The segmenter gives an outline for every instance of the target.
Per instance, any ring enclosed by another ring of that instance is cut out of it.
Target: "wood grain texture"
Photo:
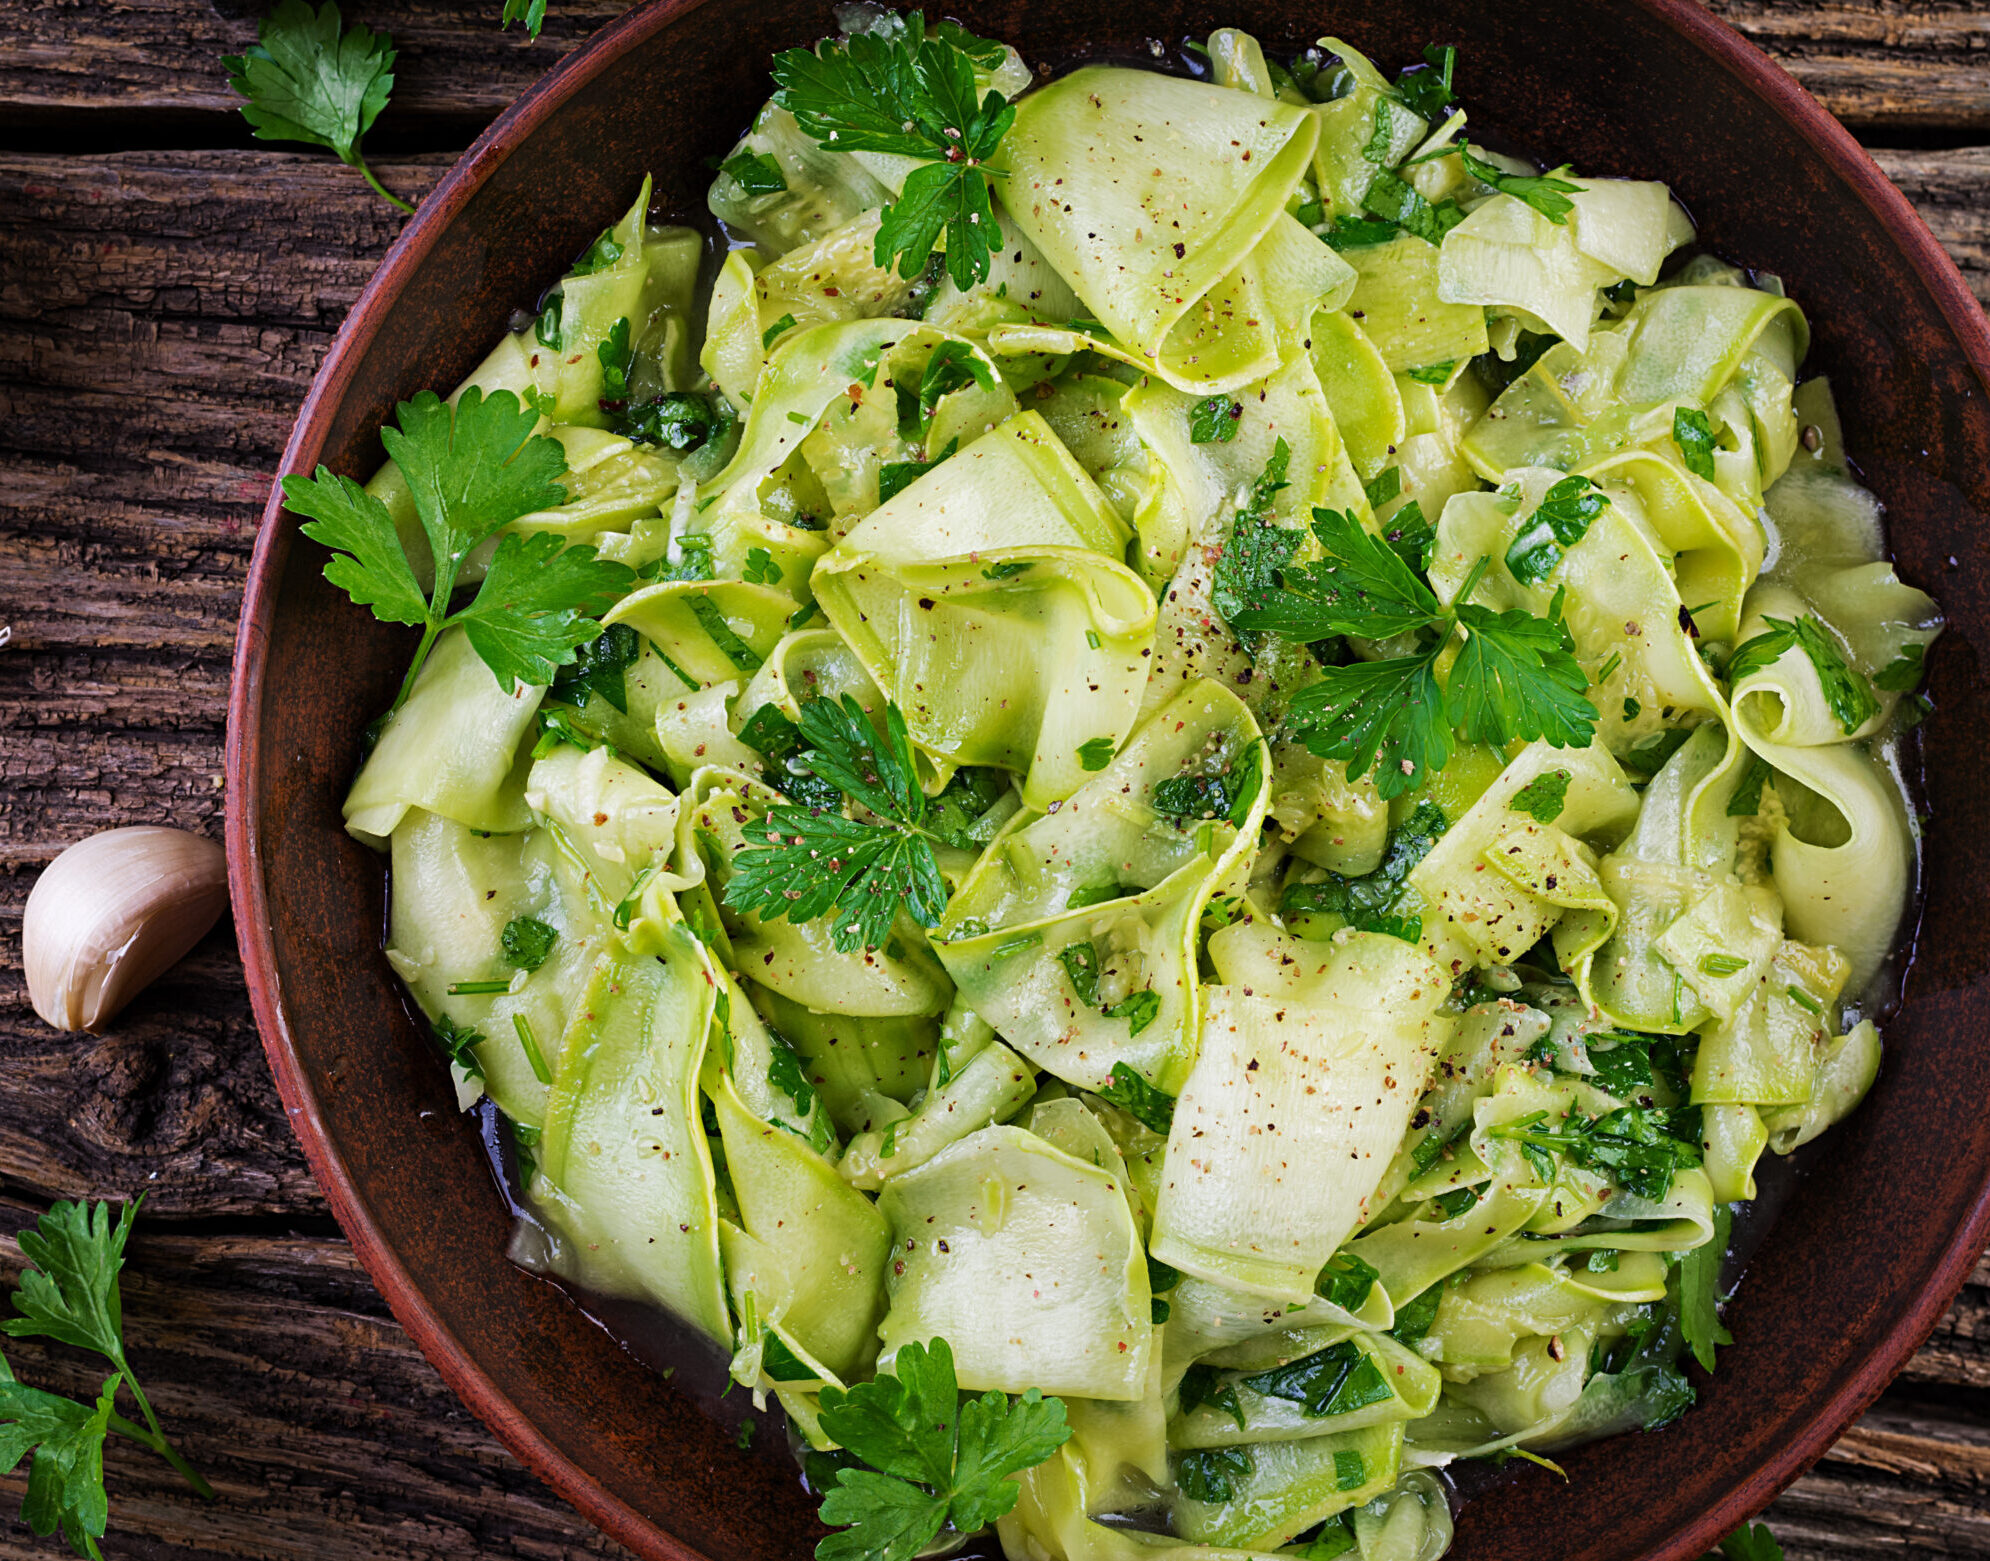
[[[393,1322],[348,1247],[333,1234],[164,1234],[147,1231],[148,1220],[132,1242],[124,1287],[126,1335],[134,1369],[179,1449],[215,1486],[218,1500],[204,1503],[147,1451],[113,1440],[106,1461],[112,1504],[112,1555],[136,1560],[254,1558],[258,1561],[456,1561],[468,1557],[569,1561],[625,1553],[586,1525],[491,1439]],[[104,1375],[94,1357],[40,1340],[9,1341],[7,1355],[23,1381],[78,1396],[95,1390]],[[58,1542],[38,1543],[10,1517],[26,1482],[18,1475],[0,1481],[0,1557],[43,1557],[65,1552]],[[0,1274],[11,1286],[22,1264],[11,1240],[0,1246]],[[0,1226],[17,1230],[31,1215],[12,1202],[0,1206]]]
[[[261,0],[45,0],[0,8],[0,124],[17,150],[0,153],[0,623],[13,631],[0,665],[0,1232],[16,1229],[50,1196],[148,1193],[125,1291],[135,1361],[161,1411],[223,1498],[203,1505],[142,1452],[111,1451],[115,1554],[134,1557],[562,1558],[621,1554],[522,1470],[463,1409],[396,1327],[327,1218],[268,1079],[226,923],[102,1038],[54,1036],[32,1018],[18,969],[20,910],[35,870],[69,841],[113,823],[165,821],[219,834],[222,725],[235,609],[266,486],[310,375],[400,220],[330,158],[248,145],[212,61],[251,40]],[[1984,1267],[1893,1390],[1768,1515],[1795,1561],[1866,1561],[1915,1553],[1990,1557],[1990,1267]],[[1990,8],[1715,0],[1711,8],[1760,43],[1868,139],[1990,136]],[[369,0],[367,15],[402,46],[396,103],[376,135],[456,145],[621,5],[618,0],[556,0],[541,44],[495,36],[496,1]],[[1985,300],[1990,302],[1990,148],[1876,152]],[[27,1381],[80,1392],[92,1377],[76,1353],[23,1340],[7,1350]],[[45,130],[82,126],[91,145],[149,145],[164,132],[213,150],[62,156]],[[376,158],[389,186],[418,198],[450,158]],[[65,1553],[0,1517],[0,1561]],[[19,1268],[12,1242],[0,1239],[0,1280]]]
[[[70,125],[95,112],[151,114],[182,130],[204,116],[229,115],[237,103],[215,61],[252,43],[261,6],[248,0],[45,0],[0,7],[0,126]],[[1709,0],[1708,8],[1766,50],[1842,119],[1860,132],[1990,129],[1990,13],[1967,5],[1906,5],[1894,0]],[[400,50],[395,99],[375,129],[376,138],[466,131],[494,116],[556,59],[626,7],[624,0],[553,0],[540,42],[529,44],[519,29],[497,36],[498,0],[371,0],[364,10],[368,24],[388,31]]]

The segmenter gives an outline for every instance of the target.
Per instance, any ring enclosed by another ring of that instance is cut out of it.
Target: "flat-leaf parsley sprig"
[[[775,103],[793,114],[801,128],[828,151],[889,153],[928,160],[907,177],[898,200],[884,208],[875,244],[875,261],[909,278],[918,275],[944,231],[947,272],[962,290],[987,278],[996,226],[985,163],[1015,119],[1015,107],[992,88],[977,104],[975,66],[999,65],[1004,48],[945,22],[929,37],[921,13],[913,12],[899,31],[863,33],[774,56]]]
[[[393,706],[404,703],[438,635],[457,624],[507,692],[521,684],[545,685],[602,631],[597,619],[635,583],[627,566],[597,558],[591,546],[568,547],[557,532],[503,536],[474,599],[452,613],[449,604],[463,563],[472,550],[521,515],[564,503],[568,495],[556,480],[566,469],[559,443],[532,433],[539,416],[507,389],[486,395],[472,386],[454,409],[427,390],[397,408],[399,427],[382,429],[382,441],[409,484],[433,560],[434,584],[424,594],[387,506],[359,485],[320,466],[315,477],[287,476],[282,482],[288,509],[310,518],[302,533],[334,550],[324,576],[383,621],[422,626],[424,634]]]
[[[845,694],[840,703],[826,698],[807,701],[799,709],[800,764],[873,815],[859,820],[820,808],[775,805],[746,835],[751,844],[734,858],[723,901],[731,909],[801,923],[833,914],[832,942],[839,953],[884,943],[901,905],[924,927],[936,925],[946,905],[946,887],[932,848],[945,840],[927,827],[928,809],[904,717],[895,705],[887,705],[882,740],[855,699]]]
[[[304,0],[284,0],[259,24],[258,41],[241,55],[223,57],[231,88],[245,98],[240,110],[259,139],[297,141],[329,148],[347,165],[358,170],[377,194],[410,214],[414,205],[384,188],[360,152],[360,140],[387,104],[394,80],[391,70],[397,54],[388,35],[358,24],[343,30],[338,6],[330,0],[314,12]]]
[[[1021,1488],[1008,1476],[1043,1463],[1070,1437],[1063,1402],[1031,1388],[1013,1402],[1002,1392],[990,1391],[961,1403],[950,1345],[938,1337],[928,1346],[909,1342],[897,1352],[892,1373],[844,1390],[829,1386],[821,1394],[821,1427],[844,1450],[834,1460],[811,1458],[812,1477],[826,1465],[834,1471],[818,1482],[823,1489],[821,1520],[842,1530],[818,1542],[817,1561],[910,1561],[946,1527],[970,1535],[1014,1509]]]
[[[1407,656],[1322,668],[1317,680],[1296,694],[1289,717],[1315,755],[1343,761],[1352,780],[1375,768],[1377,789],[1385,799],[1403,794],[1450,760],[1453,727],[1471,741],[1498,745],[1543,738],[1556,747],[1584,747],[1593,736],[1598,713],[1584,696],[1588,685],[1556,603],[1546,619],[1520,610],[1496,611],[1468,601],[1489,560],[1481,560],[1449,609],[1386,542],[1369,534],[1352,513],[1316,508],[1312,526],[1324,556],[1306,567],[1281,569],[1278,589],[1232,620],[1238,626],[1309,643],[1344,635],[1379,641],[1413,634],[1419,647]],[[1437,670],[1440,659],[1455,641],[1459,649],[1441,686]]]
[[[108,1501],[103,1482],[103,1448],[112,1431],[162,1456],[204,1499],[213,1499],[214,1490],[170,1444],[125,1355],[118,1273],[139,1202],[133,1199],[113,1222],[109,1204],[56,1203],[18,1241],[30,1264],[12,1301],[17,1314],[0,1325],[9,1336],[50,1338],[101,1355],[115,1368],[91,1402],[79,1402],[18,1383],[4,1359],[0,1359],[0,1473],[10,1473],[32,1449],[33,1457],[21,1515],[38,1536],[61,1533],[78,1555],[101,1561],[98,1543],[107,1529]],[[115,1412],[120,1388],[129,1390],[145,1423],[136,1424]]]

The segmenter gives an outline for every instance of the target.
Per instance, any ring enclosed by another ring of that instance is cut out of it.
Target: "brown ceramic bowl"
[[[1671,182],[1715,252],[1784,277],[1816,328],[1810,366],[1840,384],[1851,453],[1890,509],[1901,574],[1939,596],[1951,624],[1932,661],[1939,717],[1925,729],[1930,824],[1924,934],[1872,1097],[1833,1135],[1753,1262],[1728,1319],[1736,1338],[1697,1407],[1673,1428],[1584,1448],[1566,1459],[1571,1485],[1530,1469],[1476,1499],[1461,1514],[1456,1557],[1696,1557],[1814,1461],[1930,1333],[1990,1234],[1990,1021],[1989,792],[1969,751],[1990,720],[1978,646],[1990,642],[1982,562],[1990,504],[1990,331],[1957,274],[1909,207],[1844,131],[1767,59],[1685,0],[1340,0],[1332,25],[1383,62],[1405,63],[1430,39],[1456,42],[1475,129],[1581,168]],[[507,1218],[473,1119],[459,1116],[431,1043],[416,1031],[381,952],[383,868],[341,832],[339,811],[364,724],[391,700],[412,636],[375,623],[320,578],[323,559],[273,492],[255,554],[239,635],[229,730],[228,846],[238,931],[269,1060],[311,1164],[345,1230],[398,1317],[474,1412],[585,1515],[644,1557],[794,1561],[819,1531],[779,1447],[746,1453],[675,1384],[636,1364],[561,1291],[506,1262]],[[653,173],[661,213],[701,212],[708,156],[724,150],[768,91],[768,56],[833,28],[828,0],[669,0],[639,7],[569,58],[491,127],[422,207],[361,298],[315,380],[285,456],[284,471],[367,475],[383,456],[375,432],[399,397],[453,385]],[[943,7],[1055,67],[1242,24],[1278,54],[1312,41],[1322,13],[1296,0],[1005,0]]]

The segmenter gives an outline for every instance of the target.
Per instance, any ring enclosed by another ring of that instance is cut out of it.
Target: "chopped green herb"
[[[1563,812],[1572,778],[1571,771],[1560,769],[1542,773],[1515,794],[1508,804],[1509,811],[1525,813],[1542,825],[1550,824]]]
[[[955,454],[958,448],[958,438],[949,440],[939,454],[929,461],[914,461],[886,463],[879,468],[879,503],[886,503],[923,475]]]
[[[742,150],[721,164],[721,171],[739,186],[743,194],[750,198],[784,193],[789,187],[778,161],[770,155]]]
[[[1249,1449],[1244,1447],[1206,1449],[1180,1454],[1174,1460],[1175,1479],[1182,1495],[1191,1500],[1208,1503],[1228,1502],[1234,1498],[1234,1482],[1249,1475],[1253,1467]]]
[[[1919,643],[1908,643],[1902,647],[1897,657],[1878,673],[1873,680],[1875,686],[1882,691],[1906,693],[1917,687],[1923,677],[1926,647]]]
[[[1207,398],[1195,404],[1190,413],[1190,438],[1192,443],[1228,442],[1234,439],[1240,424],[1243,406],[1228,396],[1220,395]]]
[[[1380,1277],[1379,1271],[1351,1251],[1342,1251],[1329,1260],[1318,1277],[1315,1287],[1316,1293],[1329,1302],[1351,1312],[1358,1310],[1367,1299]]]
[[[763,351],[771,348],[775,340],[788,331],[794,329],[797,324],[796,317],[790,312],[784,314],[766,329],[762,334]]]
[[[535,1077],[541,1084],[550,1086],[553,1082],[553,1075],[538,1044],[527,1017],[523,1012],[513,1012],[514,1029]]]
[[[1698,969],[1703,974],[1718,978],[1730,976],[1746,970],[1750,963],[1744,958],[1733,955],[1714,953],[1703,956],[1698,962]]]
[[[748,583],[772,585],[780,582],[784,576],[781,566],[773,561],[771,554],[766,548],[755,546],[748,549],[743,569],[743,577]]]
[[[1569,475],[1550,486],[1527,524],[1516,535],[1505,555],[1505,565],[1514,579],[1524,584],[1535,584],[1545,579],[1560,564],[1565,550],[1579,542],[1610,502],[1607,496],[1586,477]]]
[[[1715,478],[1715,437],[1707,414],[1703,411],[1682,406],[1675,410],[1672,438],[1687,469],[1704,480],[1711,481]]]
[[[1103,736],[1089,740],[1080,746],[1077,752],[1081,767],[1088,772],[1095,772],[1105,769],[1111,762],[1118,746],[1112,738]]]
[[[1410,67],[1400,75],[1395,85],[1395,91],[1412,111],[1429,123],[1436,123],[1454,103],[1453,78],[1457,54],[1456,46],[1432,44],[1422,51],[1426,65]]]
[[[1718,1313],[1720,1267],[1726,1255],[1732,1224],[1731,1206],[1717,1203],[1713,1211],[1713,1237],[1686,1253],[1678,1268],[1681,1330],[1689,1348],[1705,1370],[1714,1370],[1716,1347],[1732,1343],[1732,1338],[1720,1321]]]
[[[1461,155],[1465,169],[1473,177],[1503,193],[1521,200],[1555,224],[1565,226],[1574,207],[1568,196],[1577,193],[1583,193],[1585,188],[1558,176],[1569,172],[1566,165],[1540,176],[1514,175],[1474,155],[1470,148],[1461,148]]]
[[[1408,369],[1407,373],[1409,378],[1421,384],[1440,387],[1448,383],[1456,368],[1455,360]]]
[[[1166,1137],[1172,1126],[1175,1098],[1156,1088],[1126,1062],[1116,1062],[1107,1085],[1097,1091],[1099,1098],[1123,1110],[1154,1132]]]
[[[1752,817],[1760,812],[1763,786],[1769,780],[1771,772],[1767,763],[1758,756],[1751,756],[1749,763],[1730,798],[1725,811],[1726,817],[1743,818]]]
[[[1849,664],[1834,637],[1817,618],[1807,615],[1793,620],[1765,617],[1768,629],[1737,646],[1728,663],[1727,673],[1731,686],[1769,666],[1792,648],[1801,649],[1816,671],[1823,696],[1842,730],[1850,736],[1879,713],[1879,702],[1868,680]]]

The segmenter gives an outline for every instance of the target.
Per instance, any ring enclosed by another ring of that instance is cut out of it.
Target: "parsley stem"
[[[148,1402],[128,1366],[121,1361],[125,1382],[136,1399],[150,1429],[137,1425],[114,1412],[109,1418],[109,1428],[146,1447],[162,1458],[181,1475],[195,1492],[205,1500],[216,1500],[216,1493],[210,1484],[173,1448],[164,1435]]]
[[[412,215],[416,209],[414,205],[389,191],[379,180],[364,159],[356,154],[347,160],[349,165],[357,169],[373,189],[386,200],[406,213]]]
[[[420,671],[443,625],[440,619],[431,618],[425,626],[423,635],[393,705],[388,712],[390,716],[399,710],[407,701]]]

